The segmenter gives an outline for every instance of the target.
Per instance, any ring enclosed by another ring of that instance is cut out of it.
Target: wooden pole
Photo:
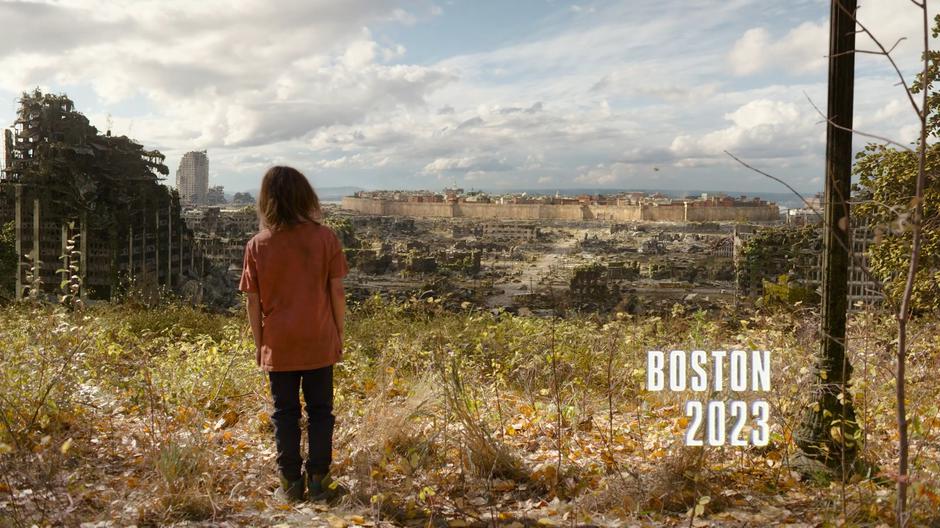
[[[15,186],[15,243],[16,265],[15,300],[21,300],[23,292],[22,271],[22,184],[17,183]]]
[[[854,408],[846,389],[852,370],[845,353],[850,221],[849,204],[851,185],[854,76],[855,58],[855,19],[857,0],[831,0],[830,32],[824,221],[822,269],[821,339],[813,385],[814,404],[808,408],[798,443],[804,453],[833,467],[842,467],[844,476],[847,465],[853,463],[858,448],[851,435],[857,430]],[[844,441],[836,441],[832,432],[834,420]]]

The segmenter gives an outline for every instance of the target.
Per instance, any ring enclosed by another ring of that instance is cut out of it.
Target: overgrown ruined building
[[[208,159],[206,151],[193,151],[185,153],[181,160],[176,176],[176,186],[179,193],[181,205],[187,206],[208,204]]]
[[[20,299],[29,289],[46,294],[60,293],[62,256],[72,240],[80,253],[81,296],[90,298],[107,299],[132,280],[142,286],[179,286],[192,270],[192,233],[181,219],[178,195],[159,182],[168,172],[161,152],[148,150],[125,136],[113,137],[109,131],[102,135],[65,95],[44,94],[38,90],[22,96],[13,129],[4,130],[4,169],[0,176],[0,224],[14,223],[17,256],[15,297]]]

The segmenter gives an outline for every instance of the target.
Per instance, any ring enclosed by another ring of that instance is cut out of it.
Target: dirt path
[[[529,292],[538,287],[539,281],[555,267],[561,266],[564,262],[565,256],[570,255],[574,250],[578,240],[584,235],[580,229],[573,237],[560,239],[548,249],[540,253],[538,260],[534,262],[520,262],[513,265],[522,267],[521,276],[517,277],[518,282],[502,282],[494,284],[494,288],[503,292],[487,299],[487,306],[492,307],[505,307],[511,304],[513,296]]]

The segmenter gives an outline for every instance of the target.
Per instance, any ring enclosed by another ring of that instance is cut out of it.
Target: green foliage
[[[355,230],[351,222],[346,218],[334,216],[330,216],[324,220],[324,224],[332,229],[340,240],[342,245],[346,249],[360,247],[360,243],[355,235]]]
[[[896,305],[900,301],[909,268],[912,237],[910,219],[913,212],[918,162],[916,153],[889,148],[883,145],[868,144],[856,157],[855,172],[859,179],[856,189],[859,204],[854,209],[855,214],[877,231],[876,242],[870,249],[870,270],[884,282],[887,299]],[[922,243],[921,258],[912,298],[914,311],[928,311],[940,309],[940,179],[937,175],[940,168],[940,143],[927,148],[926,172],[928,176],[923,203]]]
[[[577,265],[573,270],[574,275],[586,274],[590,275],[597,274],[601,274],[607,269],[602,263],[595,261],[590,262]]]
[[[789,275],[780,275],[775,282],[767,280],[763,280],[763,299],[765,303],[787,306],[791,306],[797,303],[808,304],[817,304],[819,301],[819,296],[817,292],[796,282],[791,281]]]
[[[760,295],[766,279],[787,275],[797,280],[806,280],[810,271],[816,266],[816,257],[819,252],[820,241],[815,227],[811,226],[794,227],[784,226],[760,229],[744,243],[741,249],[742,262],[737,275],[738,286],[743,294]]]
[[[15,225],[12,221],[0,226],[0,301],[13,298],[15,286],[15,277],[17,261],[17,256],[15,253]]]
[[[927,77],[928,100],[927,105],[929,109],[927,122],[928,126],[928,134],[935,137],[940,137],[940,94],[936,91],[929,91],[930,88],[940,75],[940,51],[934,50],[927,51],[928,66]],[[914,81],[911,85],[911,91],[916,94],[921,94],[924,87],[922,70],[916,76]],[[940,13],[934,17],[934,24],[932,28],[932,35],[935,40],[940,34]]]

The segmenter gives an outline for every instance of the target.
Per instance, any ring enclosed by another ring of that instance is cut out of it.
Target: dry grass
[[[877,524],[892,518],[892,490],[865,479],[845,484],[796,480],[788,465],[795,451],[791,434],[804,406],[801,384],[814,347],[811,314],[774,313],[716,319],[678,312],[674,317],[612,320],[602,326],[586,320],[559,320],[552,329],[555,348],[547,353],[548,322],[525,317],[443,313],[436,305],[367,305],[351,312],[346,357],[336,372],[336,477],[355,492],[343,502],[343,509],[380,524],[506,521],[573,523],[670,525],[689,522],[685,514],[704,496],[709,496],[705,519],[741,525],[770,525],[789,522]],[[149,312],[104,308],[77,315],[21,306],[0,312],[0,393],[0,526],[66,524],[113,519],[124,524],[164,524],[182,521],[242,525],[327,522],[322,511],[282,510],[270,495],[276,483],[266,380],[255,368],[241,317],[197,316],[172,306]],[[772,444],[764,449],[683,449],[682,401],[699,395],[652,393],[642,390],[645,349],[766,348],[774,354],[772,405]],[[890,318],[859,314],[850,325],[850,349],[855,367],[854,397],[864,431],[863,454],[887,473],[896,455],[891,401]],[[940,474],[938,391],[930,370],[940,357],[935,321],[918,321],[911,364],[911,410],[914,417],[912,505],[917,521],[927,525],[940,505],[934,486]]]
[[[406,397],[392,397],[385,391],[378,394],[362,408],[362,419],[351,428],[338,430],[336,442],[348,453],[346,457],[352,469],[359,477],[367,479],[373,469],[392,453],[398,453],[409,461],[407,468],[410,472],[418,471],[432,455],[432,447],[436,436],[421,425],[420,420],[433,416],[440,403],[440,395],[434,391],[429,381],[420,381]]]

